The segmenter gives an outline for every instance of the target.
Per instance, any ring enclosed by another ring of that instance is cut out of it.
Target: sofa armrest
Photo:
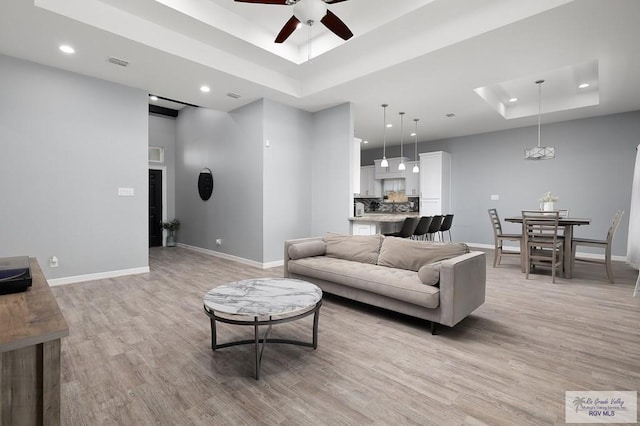
[[[288,266],[288,261],[290,260],[289,253],[289,247],[295,244],[314,241],[324,241],[323,237],[310,237],[306,238],[294,239],[289,240],[285,240],[284,249],[284,278],[289,277]]]
[[[440,273],[440,293],[441,325],[453,326],[463,319],[485,302],[486,277],[486,260],[484,252],[471,252],[466,254],[449,259],[442,262]]]

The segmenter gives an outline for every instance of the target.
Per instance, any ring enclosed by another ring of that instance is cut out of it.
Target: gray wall
[[[264,243],[264,262],[278,261],[283,259],[283,240],[309,236],[311,231],[311,203],[312,195],[309,151],[311,151],[312,139],[310,135],[313,114],[272,101],[264,100],[264,139],[269,141],[270,147],[264,147],[263,203]]]
[[[614,240],[613,255],[626,256],[628,221],[635,154],[635,149],[640,139],[640,111],[626,113],[542,125],[542,144],[555,147],[556,159],[540,161],[523,161],[523,149],[537,144],[537,127],[529,127],[436,141],[419,143],[419,153],[442,150],[452,153],[452,212],[455,216],[452,232],[456,240],[484,244],[493,244],[493,237],[487,213],[487,208],[497,208],[501,217],[520,214],[521,209],[538,209],[538,199],[547,190],[561,198],[555,207],[570,209],[571,216],[592,218],[592,225],[576,228],[576,236],[604,239],[617,209],[626,211]],[[382,156],[382,149],[362,151],[362,165],[373,164],[373,160]],[[399,156],[399,146],[387,147],[387,157]],[[507,225],[505,231],[517,231],[517,225]],[[490,201],[490,194],[500,195],[500,201]]]
[[[313,114],[312,141],[312,147],[308,160],[311,166],[312,210],[312,235],[323,235],[328,231],[346,234],[350,233],[350,224],[347,218],[352,215],[353,203],[353,190],[350,186],[351,176],[354,172],[352,150],[354,138],[352,103],[346,103]]]
[[[0,54],[0,257],[22,255],[36,256],[47,278],[56,278],[144,267],[148,267],[148,180],[147,176],[148,106],[147,94],[142,91],[9,57]],[[117,187],[134,187],[135,197],[117,197]],[[60,268],[50,268],[48,258],[55,255],[59,258]]]
[[[229,113],[203,108],[182,108],[177,120],[176,155],[176,215],[182,222],[178,235],[178,242],[260,262],[263,258],[262,235],[262,209],[263,167],[262,163],[263,101],[258,101]],[[207,201],[200,200],[197,189],[198,175],[205,166],[212,170],[214,181],[213,196]],[[222,246],[216,246],[215,239],[223,239]]]
[[[177,240],[182,243],[262,263],[282,261],[284,240],[322,234],[327,231],[349,233],[350,192],[348,187],[353,129],[351,106],[347,104],[312,114],[268,100],[260,100],[229,113],[199,108],[184,108],[176,121],[176,215],[183,222]],[[205,203],[199,199],[196,186],[198,172],[208,166],[213,172],[215,185],[212,198]],[[214,245],[217,238],[224,240],[222,246]]]
[[[149,146],[164,147],[164,163],[149,162],[149,167],[152,168],[162,166],[166,167],[166,186],[165,190],[167,198],[162,201],[166,206],[167,215],[163,220],[170,220],[175,217],[175,171],[176,139],[176,121],[174,118],[150,114],[149,117]]]

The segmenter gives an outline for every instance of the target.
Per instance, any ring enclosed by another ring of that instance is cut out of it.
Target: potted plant
[[[559,198],[558,197],[551,195],[551,193],[550,192],[546,192],[539,200],[541,204],[540,205],[540,210],[545,211],[551,211],[555,210],[555,204],[553,204],[559,200]]]
[[[175,218],[170,221],[166,222],[160,222],[163,229],[167,230],[166,240],[166,244],[164,244],[168,247],[172,247],[176,246],[176,232],[180,226],[180,221]]]

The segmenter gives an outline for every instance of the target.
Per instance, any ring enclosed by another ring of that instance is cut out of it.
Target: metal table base
[[[319,311],[323,300],[319,300],[312,309],[293,316],[282,318],[273,319],[269,315],[269,319],[261,320],[255,315],[252,320],[244,320],[232,319],[216,315],[215,312],[209,311],[205,305],[204,309],[205,313],[210,317],[211,329],[211,345],[213,351],[232,346],[251,344],[255,344],[255,379],[259,381],[262,357],[266,343],[287,344],[309,347],[317,350],[318,331]],[[312,342],[308,342],[286,339],[269,339],[268,335],[273,325],[283,323],[294,321],[310,315],[314,313]],[[217,343],[216,321],[235,325],[254,326],[254,339],[239,340],[220,344]],[[261,339],[259,336],[259,326],[267,325],[267,329]]]

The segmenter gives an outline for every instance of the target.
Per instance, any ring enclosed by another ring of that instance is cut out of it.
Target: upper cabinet
[[[362,166],[360,169],[360,190],[359,197],[363,198],[366,197],[378,198],[382,197],[382,182],[375,179],[375,166],[371,165],[372,166]]]
[[[408,197],[420,197],[420,173],[413,173],[412,170],[416,162],[412,161],[407,163],[406,162],[405,193]]]
[[[440,214],[445,214],[450,212],[450,195],[451,187],[450,183],[451,177],[451,157],[449,153],[438,151],[439,152],[420,153],[420,189],[421,215]],[[438,207],[434,210],[430,210],[426,208],[429,203],[436,203]]]
[[[399,157],[395,158],[388,158],[389,167],[384,168],[380,166],[381,159],[375,161],[375,179],[385,179],[402,178],[406,178],[407,174],[410,174],[411,172],[410,166],[408,166],[408,158],[404,157]],[[407,164],[407,169],[401,171],[397,169],[402,160],[403,159],[406,166]]]

